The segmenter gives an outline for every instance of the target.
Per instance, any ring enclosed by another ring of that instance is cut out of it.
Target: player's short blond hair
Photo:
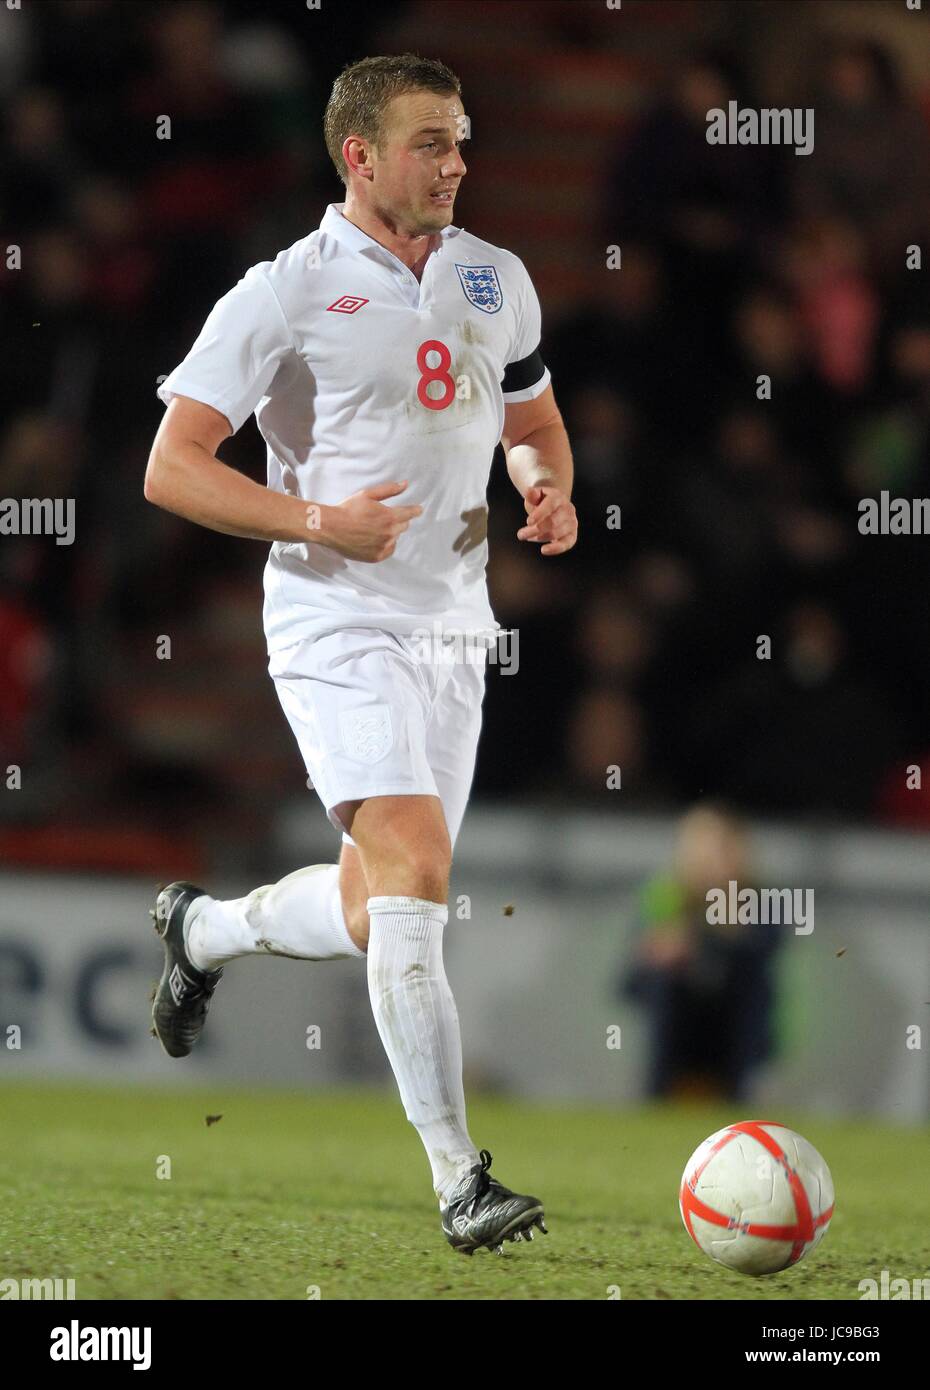
[[[324,133],[327,148],[341,181],[347,185],[348,173],[341,148],[349,135],[358,135],[378,146],[384,134],[383,122],[386,109],[393,98],[411,91],[424,90],[443,95],[461,95],[461,85],[457,76],[441,61],[423,58],[410,52],[399,55],[369,57],[347,66],[335,81],[324,115]]]

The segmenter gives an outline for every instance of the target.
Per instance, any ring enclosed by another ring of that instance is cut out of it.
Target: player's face
[[[456,191],[467,169],[459,151],[468,126],[461,103],[457,96],[442,96],[429,92],[410,92],[394,98],[385,113],[384,130],[381,147],[372,153],[373,176],[372,196],[382,216],[395,222],[399,230],[416,236],[436,232],[451,224]]]

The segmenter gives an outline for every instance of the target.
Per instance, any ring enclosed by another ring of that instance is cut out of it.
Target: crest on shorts
[[[468,266],[455,263],[455,267],[458,273],[464,292],[470,303],[483,312],[491,314],[499,311],[503,301],[502,291],[497,275],[496,269],[493,265],[475,266]]]
[[[339,718],[343,747],[347,755],[358,761],[370,764],[380,761],[390,750],[393,745],[393,734],[389,706],[377,705],[360,709],[341,712]]]

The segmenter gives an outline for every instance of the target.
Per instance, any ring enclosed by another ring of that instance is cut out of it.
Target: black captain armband
[[[539,347],[522,360],[506,365],[501,387],[503,393],[525,390],[537,384],[543,376],[545,367]]]

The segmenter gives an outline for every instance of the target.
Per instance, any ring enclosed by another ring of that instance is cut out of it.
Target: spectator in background
[[[816,160],[798,160],[794,169],[794,202],[802,213],[835,214],[851,220],[864,232],[877,264],[883,269],[899,269],[904,245],[911,240],[920,202],[926,197],[929,143],[926,123],[915,103],[903,93],[895,65],[887,51],[874,40],[855,38],[838,42],[825,64],[823,85],[814,102],[817,111]]]
[[[820,467],[831,462],[837,447],[833,402],[813,373],[809,348],[794,299],[780,284],[754,282],[738,300],[732,320],[732,335],[725,352],[727,394],[751,407],[761,407],[767,417],[775,418],[787,445],[818,460]],[[760,401],[757,395],[760,376],[768,377],[771,399]]]
[[[833,216],[814,219],[795,228],[787,239],[786,270],[797,297],[800,325],[808,342],[812,366],[823,383],[840,395],[851,396],[861,392],[870,378],[880,308],[875,288],[866,270],[864,238],[850,222]]]
[[[891,703],[901,735],[881,798],[881,814],[903,822],[928,813],[913,804],[927,795],[904,785],[905,766],[923,762],[926,754],[926,713],[930,696],[930,647],[926,641],[926,598],[930,577],[930,553],[925,535],[856,535],[846,611],[854,615],[858,656]],[[930,310],[916,285],[906,312],[897,314],[888,337],[887,372],[877,408],[860,414],[844,463],[848,513],[856,514],[861,499],[878,498],[882,490],[899,499],[930,496]]]
[[[625,805],[641,805],[655,789],[651,781],[643,782],[646,763],[646,742],[643,711],[625,690],[595,684],[582,693],[571,710],[567,733],[567,775],[576,800],[587,796],[593,805],[601,806],[605,786],[622,791]]]
[[[694,55],[682,68],[668,98],[644,116],[619,151],[606,195],[605,222],[609,241],[636,238],[661,249],[667,267],[671,300],[680,319],[686,321],[690,348],[696,353],[720,352],[724,322],[744,279],[757,260],[756,244],[781,224],[784,152],[773,147],[714,146],[707,144],[707,112],[712,109],[725,109],[730,98],[742,103],[746,96],[745,78],[737,61],[727,53],[706,51]]]
[[[851,658],[847,633],[838,616],[823,603],[806,600],[795,603],[771,636],[772,656],[749,655],[737,671],[723,674],[692,724],[694,753],[700,760],[704,784],[716,794],[737,799],[748,808],[770,814],[784,814],[789,808],[813,815],[867,814],[882,772],[896,751],[895,731],[886,705],[870,677],[859,673]]]
[[[19,92],[8,101],[5,137],[0,147],[0,224],[21,241],[32,231],[65,214],[69,195],[81,168],[80,156],[68,129],[68,120],[60,94],[34,84]]]
[[[654,248],[623,235],[618,262],[591,277],[589,294],[547,332],[547,361],[555,379],[563,383],[564,412],[575,432],[585,426],[590,393],[595,405],[604,394],[611,394],[629,410],[629,402],[645,419],[676,438],[688,437],[694,426],[688,413],[700,403],[680,396],[689,387],[688,362],[679,347],[678,316],[669,299],[664,266]],[[604,248],[591,246],[588,263],[600,266],[604,260]],[[677,409],[668,411],[672,394]],[[579,465],[579,482],[585,476]]]
[[[779,928],[771,925],[712,925],[707,922],[707,890],[714,888],[726,890],[731,880],[742,888],[754,886],[748,835],[743,823],[731,812],[714,804],[693,808],[682,820],[673,869],[647,882],[641,896],[641,920],[632,958],[618,982],[618,993],[641,1004],[648,1014],[650,1057],[647,1089],[650,1097],[710,1096],[735,1100],[745,1099],[755,1068],[772,1054],[773,970]]]
[[[6,778],[10,765],[21,767],[34,757],[37,749],[42,713],[41,697],[44,679],[51,659],[51,647],[38,615],[22,600],[9,592],[0,595],[0,762]]]
[[[619,584],[605,582],[591,590],[579,614],[571,648],[583,685],[572,705],[568,719],[563,757],[568,779],[576,797],[602,804],[604,788],[621,791],[624,806],[658,806],[666,799],[669,790],[659,770],[652,765],[648,712],[642,697],[644,682],[654,655],[655,635],[653,619],[632,592]]]

